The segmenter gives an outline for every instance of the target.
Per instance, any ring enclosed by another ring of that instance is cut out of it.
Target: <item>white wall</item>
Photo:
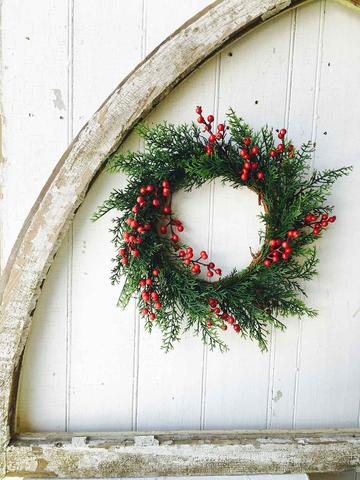
[[[307,287],[308,303],[321,311],[316,320],[287,319],[287,332],[272,332],[268,352],[261,354],[256,345],[228,333],[229,354],[210,353],[190,334],[167,356],[160,351],[160,334],[147,335],[132,303],[124,313],[115,307],[118,291],[108,280],[112,249],[108,232],[111,215],[94,225],[89,222],[91,213],[113,187],[125,185],[125,177],[101,174],[92,187],[52,265],[36,311],[22,370],[17,420],[21,430],[104,430],[211,428],[359,427],[360,373],[359,325],[360,299],[358,279],[360,229],[357,222],[360,140],[359,130],[360,102],[358,87],[360,80],[360,14],[330,0],[314,2],[282,15],[239,40],[200,68],[153,111],[148,121],[192,121],[194,105],[201,104],[221,120],[230,105],[256,128],[266,124],[287,128],[296,143],[312,138],[318,146],[313,162],[315,167],[324,168],[355,164],[353,175],[337,183],[333,196],[338,220],[320,243],[320,276]],[[24,218],[61,153],[93,111],[133,66],[168,34],[209,2],[195,1],[135,0],[131,2],[84,0],[26,2],[5,0],[3,6],[3,110],[4,160],[2,192],[2,263],[4,264]],[[177,196],[177,209],[185,220],[193,244],[208,247],[225,269],[248,264],[248,246],[257,242],[256,198],[246,191],[239,193],[215,183],[190,194]],[[138,148],[142,145],[133,134],[122,148]],[[233,239],[225,238],[227,228],[235,232]]]

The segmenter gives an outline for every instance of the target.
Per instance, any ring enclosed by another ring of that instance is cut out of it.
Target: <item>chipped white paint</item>
[[[39,293],[39,287],[75,209],[81,202],[89,183],[100,167],[105,156],[118,145],[134,123],[146,113],[178,82],[215,50],[224,44],[230,37],[239,35],[249,22],[254,21],[254,25],[259,21],[274,15],[289,6],[289,2],[251,1],[245,2],[219,2],[201,17],[170,39],[141,66],[119,87],[82,131],[55,171],[27,222],[12,255],[5,277],[7,281],[4,291],[3,315],[0,336],[1,440],[5,446],[9,439],[8,430],[9,424],[10,392],[13,380],[13,372],[17,365],[26,340],[30,322],[29,315],[34,307]],[[33,472],[40,466],[26,453],[23,461],[31,464],[28,470]],[[18,446],[13,446],[8,458],[16,464],[17,452]],[[58,472],[62,475],[66,468],[62,463]],[[53,444],[49,445],[49,454],[53,455]],[[153,73],[157,69],[161,83]],[[349,448],[353,454],[353,442],[349,442]],[[176,64],[176,70],[168,67]],[[352,458],[347,465],[352,466]]]

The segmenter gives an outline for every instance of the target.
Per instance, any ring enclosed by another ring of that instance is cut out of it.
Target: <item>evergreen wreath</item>
[[[316,316],[316,311],[306,306],[300,296],[305,294],[303,281],[312,279],[316,275],[317,257],[313,244],[336,218],[326,200],[334,183],[339,177],[349,174],[351,167],[344,167],[336,170],[310,171],[310,160],[314,145],[309,142],[296,149],[286,138],[286,129],[275,130],[280,141],[276,146],[274,131],[266,126],[256,133],[230,109],[226,123],[219,123],[215,130],[213,114],[204,118],[201,107],[196,107],[198,127],[195,123],[176,126],[166,123],[159,124],[152,128],[146,124],[139,125],[136,130],[145,141],[144,151],[112,154],[106,167],[109,172],[125,172],[129,177],[126,189],[112,191],[108,198],[92,217],[94,221],[113,209],[120,213],[113,220],[113,242],[117,250],[111,277],[112,284],[120,283],[123,274],[125,278],[118,304],[124,308],[135,293],[138,298],[138,306],[145,321],[145,328],[151,331],[155,323],[163,332],[163,348],[168,351],[186,330],[193,329],[211,349],[218,345],[222,351],[227,348],[218,331],[230,328],[242,336],[257,340],[261,349],[266,349],[269,326],[285,329],[278,317],[297,316]],[[261,250],[253,256],[250,266],[241,271],[234,270],[222,278],[222,271],[209,258],[205,250],[195,254],[192,247],[183,243],[179,235],[184,229],[183,223],[172,209],[172,195],[179,190],[189,191],[217,178],[235,188],[248,187],[257,194],[264,211],[261,217],[264,227]],[[198,275],[202,270],[206,272],[207,280]]]

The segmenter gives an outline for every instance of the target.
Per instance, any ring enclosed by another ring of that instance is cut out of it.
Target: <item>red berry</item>
[[[236,319],[232,316],[228,316],[227,320],[230,324],[234,324],[235,320]]]
[[[247,175],[243,173],[241,176],[241,180],[246,181],[247,179]]]
[[[253,155],[257,155],[259,152],[259,148],[256,146],[255,146],[251,148],[251,154]]]
[[[236,332],[239,332],[240,331],[240,327],[239,324],[234,324],[233,327]]]
[[[138,197],[137,198],[137,203],[141,204],[144,203],[145,200],[144,197],[140,196]]]
[[[147,231],[151,229],[151,225],[147,223],[145,224],[144,225],[144,229]]]
[[[207,253],[205,252],[207,251],[201,251],[200,253],[200,257],[203,259],[207,259],[208,257]]]
[[[185,251],[184,250],[180,250],[178,254],[181,258],[185,256]]]
[[[205,121],[202,115],[201,115],[197,118],[197,122],[200,123],[204,123]]]
[[[207,276],[208,277],[210,278],[213,277],[213,272],[209,270],[208,269]]]
[[[160,310],[162,308],[162,304],[160,302],[156,302],[155,304],[155,308],[158,310]]]
[[[280,130],[280,134],[284,136],[285,134],[286,136],[287,130],[284,128],[283,128]]]
[[[312,221],[312,215],[306,215],[305,217],[305,221],[308,223]]]
[[[153,269],[152,273],[153,275],[153,276],[157,277],[159,274],[159,270],[157,269]]]
[[[218,303],[219,302],[215,299],[211,297],[210,297],[208,302],[211,306],[212,304],[217,305]]]
[[[272,263],[270,259],[266,259],[264,262],[264,265],[267,267],[269,267],[271,264]]]
[[[145,291],[142,293],[142,297],[143,301],[148,302],[150,300],[150,296],[148,292]]]
[[[153,283],[152,279],[148,278],[145,280],[146,285],[147,285],[151,286]]]
[[[210,321],[207,321],[207,325],[209,328],[213,326],[213,325],[212,321],[208,320]]]
[[[223,134],[219,132],[216,134],[216,138],[218,139],[222,139],[223,138]]]
[[[227,330],[227,325],[223,324],[223,326],[222,324],[220,328],[225,331]]]
[[[324,228],[326,228],[328,225],[328,221],[324,220],[321,222],[321,226]]]
[[[216,141],[216,135],[212,134],[209,136],[209,142],[213,143],[214,142]]]
[[[164,225],[163,224],[160,228],[160,232],[163,234],[166,234],[167,232],[167,227]]]
[[[178,225],[177,228],[178,231],[181,232],[185,229],[184,228],[182,225]]]
[[[145,315],[143,316],[148,315],[149,311],[147,308],[144,308],[142,311],[142,314]]]
[[[290,257],[289,256],[287,253],[283,253],[282,256],[283,259],[286,260]]]
[[[285,242],[282,242],[281,246],[286,249],[287,248],[289,247],[289,242],[287,241],[283,241]]]
[[[156,301],[158,300],[158,293],[154,291],[154,292],[151,293],[151,298]]]
[[[171,212],[171,208],[167,205],[163,207],[163,212],[166,214],[170,214]]]
[[[149,318],[152,322],[156,317],[156,314],[155,313],[151,313],[149,316]]]
[[[196,106],[195,112],[200,115],[201,115],[202,111],[202,107],[200,106]]]
[[[220,131],[224,131],[225,126],[223,125],[225,124],[221,124],[221,123],[217,125],[217,130]]]
[[[284,146],[281,142],[281,144],[278,144],[277,149],[278,151],[282,152],[284,150]]]
[[[142,238],[140,237],[136,237],[135,240],[136,245],[137,244],[141,244],[142,242]]]
[[[144,287],[146,284],[146,280],[144,279],[140,279],[139,284],[140,286]]]
[[[162,183],[162,187],[165,188],[169,188],[169,182],[167,180],[163,180]]]
[[[179,236],[177,234],[173,233],[171,236],[171,240],[175,242],[177,242],[179,240]]]
[[[218,269],[215,269],[215,273],[220,276],[222,273],[221,269],[220,268],[216,268]]]
[[[259,180],[262,180],[264,177],[264,173],[262,172],[258,172],[257,176]]]
[[[138,214],[139,209],[140,208],[136,205],[132,207],[132,212],[136,214],[137,212]]]
[[[191,264],[191,260],[187,258],[187,259],[184,260],[184,264],[187,266],[189,266]]]
[[[206,152],[209,156],[210,155],[213,153],[213,147],[211,145],[207,145],[206,148]]]
[[[328,220],[328,214],[327,213],[323,213],[321,218],[323,219],[321,220]]]
[[[244,144],[248,146],[249,145],[251,144],[251,139],[249,137],[245,137],[244,140]]]
[[[221,310],[219,309],[221,308],[218,307],[214,308],[214,312],[217,314],[219,314]]]
[[[240,156],[244,157],[245,156],[247,155],[247,150],[245,149],[241,149],[239,152]]]
[[[169,197],[171,192],[170,189],[166,188],[163,188],[162,193],[163,196],[165,197]]]
[[[271,239],[269,242],[269,246],[271,247],[275,247],[277,244],[276,239]]]
[[[276,157],[277,154],[275,150],[273,148],[269,153],[270,157]]]
[[[140,193],[142,194],[146,193],[146,186],[145,188],[144,186],[140,188]]]
[[[292,253],[292,249],[290,247],[286,247],[288,248],[285,248],[285,253],[287,254],[291,254]]]
[[[126,249],[125,248],[121,248],[119,251],[120,256],[124,256],[126,253]]]
[[[330,222],[332,223],[336,221],[336,216],[331,216],[333,217],[329,217],[329,222]]]
[[[272,261],[275,263],[279,262],[279,255],[275,255],[277,256],[273,256]]]
[[[137,257],[137,255],[138,257],[140,253],[139,250],[135,249],[133,250],[131,251],[133,252],[131,252],[133,256]]]
[[[200,268],[196,268],[198,267],[196,263],[195,265],[192,266],[191,271],[196,274],[200,272]]]
[[[251,167],[251,163],[249,162],[245,162],[244,164],[244,168],[245,170],[249,170]]]
[[[153,206],[158,207],[160,204],[160,200],[156,198],[152,200],[152,202]]]
[[[253,162],[251,165],[252,169],[255,170],[257,169],[258,165],[258,163],[257,162]]]
[[[209,123],[212,123],[214,120],[214,116],[212,115],[208,115],[207,119]]]
[[[147,192],[152,192],[154,188],[152,184],[149,184],[146,188]]]
[[[282,241],[280,239],[276,239],[276,245],[279,246],[281,245]]]
[[[315,228],[315,230],[314,228],[312,233],[315,235],[318,235],[320,232],[320,230]]]
[[[209,268],[213,269],[215,266],[216,265],[212,262],[210,262],[208,266]]]
[[[129,242],[132,243],[134,242],[136,237],[134,235],[130,235],[129,238]]]

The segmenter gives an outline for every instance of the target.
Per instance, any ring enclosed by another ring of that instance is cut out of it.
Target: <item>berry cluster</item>
[[[144,316],[148,316],[151,321],[155,320],[156,316],[155,311],[159,310],[163,307],[159,300],[159,295],[156,289],[158,281],[159,271],[158,269],[154,268],[151,273],[147,278],[140,279],[139,286],[143,288],[141,292],[141,296],[143,301],[149,305],[141,310]]]
[[[206,154],[211,155],[214,150],[214,144],[221,145],[224,137],[225,124],[221,123],[217,124],[217,132],[215,133],[211,130],[213,129],[214,115],[207,115],[207,122],[202,114],[202,107],[197,105],[195,112],[200,116],[197,118],[197,122],[204,125],[204,131],[208,132],[209,136],[208,139],[208,143],[205,148]]]
[[[199,258],[195,259],[193,258],[194,256],[193,247],[188,247],[184,250],[180,250],[178,254],[181,259],[183,259],[183,263],[187,266],[191,266],[191,271],[195,274],[201,273],[201,266],[207,267],[207,277],[209,278],[213,277],[214,273],[217,275],[221,276],[222,272],[220,268],[215,268],[215,264],[212,262],[207,262],[209,263],[203,262],[208,259],[208,255],[206,251],[201,251]]]
[[[292,252],[290,244],[291,239],[296,238],[300,235],[298,230],[289,230],[287,233],[287,239],[283,240],[279,239],[271,239],[269,242],[269,247],[270,251],[266,257],[264,261],[264,265],[268,267],[273,263],[278,263],[281,259],[287,261]]]
[[[210,297],[209,301],[210,309],[211,313],[216,315],[221,322],[220,328],[225,331],[229,327],[224,323],[227,322],[234,327],[233,328],[237,333],[241,330],[240,326],[237,322],[234,317],[228,314],[225,309],[221,307],[218,300]],[[209,319],[207,323],[208,327],[211,327],[215,324]]]
[[[140,254],[138,247],[142,242],[143,240],[141,236],[143,234],[147,231],[151,229],[151,225],[147,223],[143,224],[138,223],[135,218],[129,217],[126,222],[129,227],[130,227],[130,231],[125,231],[123,235],[123,239],[125,243],[123,247],[119,249],[119,254],[122,258],[121,262],[125,267],[129,261],[129,254],[137,258]]]
[[[310,214],[306,215],[304,221],[306,226],[313,228],[312,232],[314,235],[318,235],[321,231],[324,228],[328,227],[330,221],[330,223],[336,222],[335,221],[337,216],[333,216],[329,217],[327,213],[324,213],[320,215],[314,214]]]
[[[279,157],[279,156],[287,151],[287,154],[289,158],[294,158],[295,153],[294,151],[294,147],[291,143],[286,146],[284,139],[286,135],[287,131],[285,128],[280,129],[282,130],[277,130],[278,134],[278,138],[283,141],[277,145],[276,149],[271,149],[269,153],[270,157],[273,158]]]
[[[245,137],[243,140],[243,147],[239,151],[240,156],[244,159],[243,168],[241,174],[241,180],[245,182],[248,178],[248,176],[252,174],[256,176],[258,180],[262,180],[264,177],[264,172],[260,171],[256,173],[256,171],[258,168],[257,156],[259,153],[259,147],[255,145],[252,146],[250,137]]]

